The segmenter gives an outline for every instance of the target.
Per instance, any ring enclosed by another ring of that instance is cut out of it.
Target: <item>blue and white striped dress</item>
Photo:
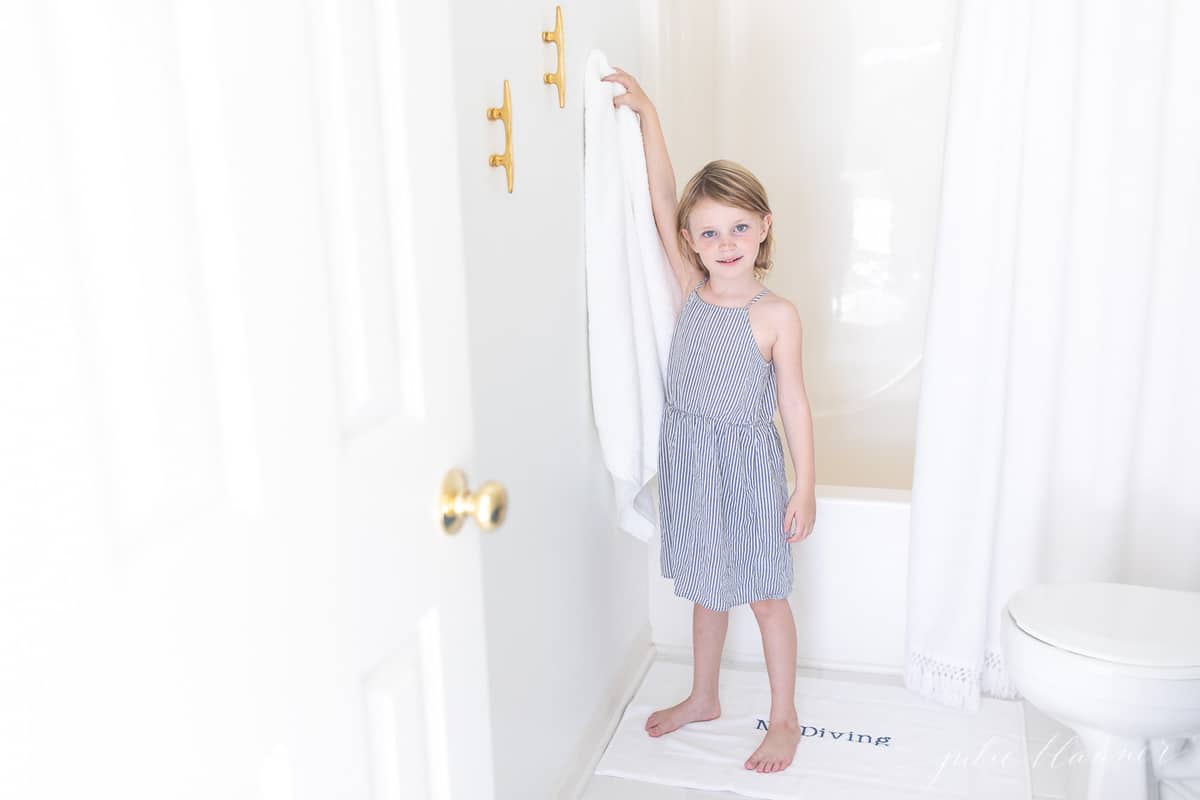
[[[700,281],[687,296],[674,332],[669,355],[659,447],[659,490],[662,576],[674,579],[674,594],[716,611],[762,599],[787,597],[792,589],[793,565],[783,521],[788,493],[781,441],[773,420],[776,404],[774,365],[762,358],[750,327],[749,307],[767,293],[765,289],[742,308],[710,304],[699,296]]]

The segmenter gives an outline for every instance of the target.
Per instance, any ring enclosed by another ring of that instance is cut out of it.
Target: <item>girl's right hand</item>
[[[618,67],[613,67],[614,73],[601,78],[602,81],[609,81],[617,83],[625,88],[626,92],[613,98],[614,107],[627,106],[639,114],[654,110],[653,104],[633,76]]]

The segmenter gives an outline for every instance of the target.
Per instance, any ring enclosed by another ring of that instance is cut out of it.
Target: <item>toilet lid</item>
[[[1116,663],[1152,667],[1200,667],[1200,593],[1116,583],[1038,584],[1016,592],[1008,601],[1008,611],[1018,625],[1033,636],[1062,649]]]

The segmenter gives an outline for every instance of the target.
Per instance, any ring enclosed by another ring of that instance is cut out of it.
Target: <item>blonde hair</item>
[[[758,179],[748,170],[739,164],[728,160],[715,160],[707,164],[690,179],[684,188],[678,204],[676,225],[679,250],[708,278],[710,273],[684,236],[683,231],[688,228],[688,219],[696,204],[704,197],[722,204],[743,209],[761,217],[771,213],[764,188]],[[773,225],[768,228],[766,238],[760,243],[753,269],[756,280],[762,280],[772,267]]]

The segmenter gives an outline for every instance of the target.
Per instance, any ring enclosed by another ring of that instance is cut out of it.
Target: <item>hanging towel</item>
[[[612,97],[626,92],[622,85],[600,80],[614,71],[601,51],[592,51],[587,59],[584,81],[585,244],[589,355],[592,402],[604,462],[612,478],[619,528],[646,542],[658,528],[657,481],[658,440],[664,396],[663,381],[679,302],[653,216],[639,118],[629,107],[613,107]]]

